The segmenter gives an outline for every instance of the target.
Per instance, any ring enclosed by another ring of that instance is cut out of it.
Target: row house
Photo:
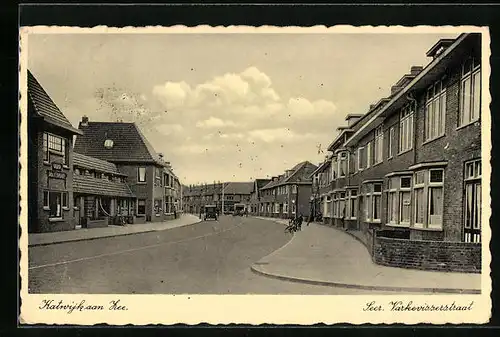
[[[484,196],[481,190],[481,162],[489,158],[481,158],[481,34],[462,34],[455,39],[441,39],[426,54],[433,59],[425,68],[415,66],[391,88],[391,95],[372,106],[368,112],[343,130],[329,148],[332,153],[330,191],[324,197],[324,222],[340,227],[359,230],[375,262],[385,265],[434,270],[480,272],[481,264],[481,201]]]
[[[316,170],[311,174],[312,180],[311,202],[312,204],[311,209],[313,217],[317,222],[325,218],[329,219],[332,216],[331,211],[331,198],[329,194],[330,190],[330,184],[331,164],[332,156],[326,156],[325,160],[319,164]]]
[[[307,161],[298,164],[290,170],[286,170],[281,176],[272,177],[270,182],[260,189],[260,204],[258,212],[261,216],[284,218],[289,218],[300,214],[305,217],[309,216],[311,209],[310,203],[312,180],[311,175],[317,168],[317,166]]]
[[[79,128],[84,134],[77,137],[75,143],[75,151],[82,154],[110,162],[116,165],[119,172],[124,173],[127,177],[127,183],[133,193],[137,198],[136,223],[163,221],[172,219],[176,211],[175,207],[178,200],[180,185],[172,171],[169,163],[164,161],[162,155],[156,152],[152,146],[135,123],[117,122],[91,122],[85,115],[79,124]]]
[[[249,214],[256,216],[257,216],[261,215],[260,211],[261,189],[266,185],[270,183],[271,179],[256,179],[253,184],[253,186],[250,197],[250,201]]]
[[[226,214],[233,213],[237,207],[242,210],[249,208],[251,195],[254,186],[254,182],[226,182],[222,183],[218,183],[189,186],[183,186],[183,199],[184,211],[193,214],[199,214],[202,212],[205,205],[215,205],[222,213]]]
[[[116,166],[112,163],[95,158],[87,156],[74,152],[73,158],[73,183],[74,207],[73,212],[76,223],[76,228],[88,228],[105,227],[109,225],[121,225],[122,218],[125,223],[134,224],[136,216],[136,197],[126,183],[127,176],[119,172]]]

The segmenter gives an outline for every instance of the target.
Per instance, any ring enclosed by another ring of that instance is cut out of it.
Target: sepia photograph
[[[22,320],[28,323],[114,324],[183,323],[415,323],[480,323],[490,317],[490,154],[489,31],[483,27],[355,27],[347,26],[300,28],[204,27],[107,28],[45,27],[21,27],[20,48],[21,179],[24,206],[20,218]]]

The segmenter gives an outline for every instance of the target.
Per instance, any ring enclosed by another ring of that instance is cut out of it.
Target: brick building
[[[260,214],[261,216],[260,211],[261,189],[271,181],[271,179],[256,179],[254,182],[250,197],[250,201],[249,214],[259,216]]]
[[[117,225],[121,224],[122,219],[128,223],[134,223],[136,216],[136,197],[126,183],[127,176],[119,171],[113,163],[108,162],[74,152],[73,171],[74,216],[77,228],[86,228],[105,227],[109,225]]]
[[[224,213],[227,214],[232,213],[235,209],[235,205],[248,209],[250,202],[250,198],[254,182],[225,182],[223,183],[218,183],[197,185],[185,186],[183,188],[183,208],[185,212],[196,214],[200,214],[205,205],[215,205],[220,210],[224,209]]]
[[[116,165],[119,172],[127,175],[127,183],[133,194],[137,197],[136,222],[141,223],[148,221],[161,221],[173,219],[180,192],[180,184],[169,163],[164,161],[162,155],[156,152],[135,123],[113,122],[91,122],[84,116],[79,124],[79,128],[84,134],[77,137],[75,143],[75,152],[110,162]]]
[[[437,42],[426,54],[433,59],[425,68],[415,66],[392,87],[390,96],[371,106],[365,115],[357,116],[343,128],[328,149],[332,152],[329,192],[323,198],[324,222],[347,229],[359,229],[364,235],[364,240],[375,262],[385,265],[437,270],[479,272],[481,265],[481,123],[481,34],[462,34],[455,39],[444,39]]]
[[[270,182],[260,189],[260,203],[259,214],[263,216],[285,218],[289,218],[296,215],[296,210],[305,217],[309,216],[311,209],[310,201],[312,181],[311,175],[317,168],[317,166],[307,161],[298,164],[290,170],[286,170],[283,174],[272,178]]]
[[[75,129],[56,105],[30,71],[28,71],[27,95],[28,111],[28,197],[30,201],[28,228],[28,232],[48,232],[70,230],[74,229],[76,225],[73,213],[73,152],[72,147],[74,135],[78,135],[82,132]]]

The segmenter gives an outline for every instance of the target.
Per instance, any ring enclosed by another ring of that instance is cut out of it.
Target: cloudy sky
[[[344,124],[347,113],[365,113],[369,105],[388,95],[393,84],[414,65],[426,65],[430,61],[424,54],[439,38],[457,37],[449,34],[153,34],[50,34],[29,36],[29,69],[75,127],[84,114],[92,121],[136,121],[158,152],[162,152],[184,184],[215,181],[242,181],[279,174],[303,160],[319,163],[326,154],[324,150],[337,134],[336,128]]]

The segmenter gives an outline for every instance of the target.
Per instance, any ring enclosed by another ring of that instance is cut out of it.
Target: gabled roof
[[[69,131],[75,134],[81,134],[81,132],[73,127],[69,121],[57,106],[30,71],[28,69],[27,82],[27,88],[28,100],[32,105],[36,114],[41,117],[47,122]]]
[[[75,142],[74,151],[103,160],[109,161],[114,163],[119,162],[128,162],[153,163],[164,167],[167,164],[161,160],[159,155],[145,137],[135,123],[117,122],[88,122],[86,126],[80,123],[79,129],[83,131],[83,135],[77,137]],[[107,149],[104,144],[107,139],[113,140],[113,146]]]
[[[73,174],[73,192],[77,193],[99,195],[109,196],[126,197],[135,197],[127,184],[123,182],[100,179],[94,177],[82,175]]]
[[[224,190],[225,195],[226,194],[251,194],[253,189],[254,184],[253,180],[252,182],[229,182],[226,186]]]
[[[260,189],[267,189],[281,185],[286,184],[301,182],[306,182],[310,181],[310,176],[311,172],[315,170],[318,167],[308,161],[304,161],[296,165],[291,169],[292,173],[288,177],[284,177],[275,181],[271,181]]]
[[[125,176],[125,174],[120,173],[117,168],[115,164],[89,156],[74,152],[73,155],[73,164],[75,167],[79,167],[87,169],[91,169],[96,170],[102,172],[111,173],[117,175],[121,175]]]

